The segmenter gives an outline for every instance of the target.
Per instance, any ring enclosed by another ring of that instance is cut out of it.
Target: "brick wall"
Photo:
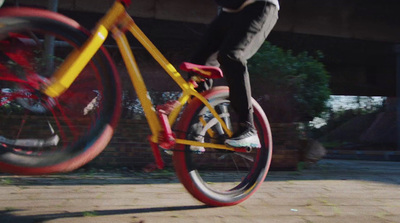
[[[89,167],[116,168],[126,167],[132,169],[140,169],[149,164],[155,162],[150,145],[147,138],[150,134],[150,130],[146,122],[143,120],[121,119],[113,138],[104,151],[86,166]],[[273,135],[274,149],[271,167],[273,169],[296,169],[298,158],[298,143],[295,125],[291,124],[272,124],[271,126]],[[19,126],[14,123],[20,118],[17,116],[7,116],[7,118],[1,117],[2,121],[0,131],[0,135],[4,135],[1,131],[17,131]],[[47,123],[48,119],[45,120],[39,116],[34,118],[38,123],[32,131],[40,131],[40,129],[45,129],[48,131]],[[171,156],[162,152],[162,155],[167,166],[172,166]],[[85,124],[84,119],[78,123]],[[39,126],[45,126],[43,128]]]
[[[298,133],[297,129],[297,125],[292,123],[271,123],[271,127],[273,142],[273,155],[271,165],[271,169],[276,170],[297,170],[297,165],[299,161],[299,155],[300,145]]]
[[[150,145],[147,140],[147,136],[151,133],[146,122],[141,120],[121,120],[114,136],[107,148],[95,159],[88,166],[109,166],[136,168],[141,168],[150,163],[154,162],[154,160]],[[271,124],[274,145],[273,156],[271,165],[271,169],[276,170],[296,170],[299,159],[298,136],[297,138],[296,126],[293,124]],[[163,152],[162,155],[167,166],[171,166],[171,157]]]
[[[141,168],[150,163],[154,162],[153,154],[147,138],[151,133],[146,121],[141,120],[121,119],[113,138],[109,144],[103,152],[89,164],[89,166],[104,167],[118,167]],[[165,153],[161,153],[167,166],[171,164],[171,157]]]

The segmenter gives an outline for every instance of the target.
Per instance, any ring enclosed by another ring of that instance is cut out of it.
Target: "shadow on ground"
[[[181,211],[186,210],[196,210],[208,208],[214,208],[204,205],[195,205],[193,206],[187,206],[165,207],[139,208],[130,209],[110,210],[98,210],[90,212],[70,212],[66,213],[66,212],[61,213],[49,214],[36,215],[18,216],[13,214],[13,212],[22,211],[25,210],[18,210],[0,211],[0,223],[38,223],[63,218],[61,219],[70,218],[80,217],[109,216],[115,215],[136,214],[144,213],[161,212]]]

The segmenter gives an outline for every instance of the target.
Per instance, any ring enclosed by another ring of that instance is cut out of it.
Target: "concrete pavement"
[[[249,199],[241,204],[231,207],[212,208],[203,205],[189,195],[171,172],[166,171],[152,173],[124,172],[94,172],[89,171],[59,175],[32,177],[25,177],[9,175],[0,175],[0,223],[9,223],[69,222],[78,223],[110,223],[197,222],[227,222],[232,223],[241,222],[315,223],[400,222],[400,162],[347,161],[343,160],[324,160],[306,170],[286,172],[276,171],[270,172],[261,188]]]

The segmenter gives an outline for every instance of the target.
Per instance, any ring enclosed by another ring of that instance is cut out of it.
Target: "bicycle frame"
[[[209,102],[198,92],[194,89],[194,85],[183,78],[174,67],[151,42],[135,23],[134,21],[126,11],[124,5],[117,0],[107,13],[99,22],[86,43],[79,49],[72,52],[57,71],[49,84],[44,87],[43,91],[47,96],[56,97],[60,95],[70,86],[107,38],[110,30],[118,46],[133,85],[143,108],[148,123],[152,133],[150,138],[150,142],[156,144],[160,143],[159,136],[161,131],[165,130],[149,97],[147,89],[140,72],[137,64],[126,37],[125,32],[129,31],[146,49],[159,64],[179,86],[182,90],[182,96],[178,99],[179,105],[168,115],[168,122],[169,126],[173,125],[184,105],[189,101],[191,97],[196,97],[206,106],[217,119],[228,136],[232,135],[231,131]],[[210,143],[203,143],[195,141],[180,139],[175,139],[174,143],[235,151],[241,150],[232,148],[223,145]]]

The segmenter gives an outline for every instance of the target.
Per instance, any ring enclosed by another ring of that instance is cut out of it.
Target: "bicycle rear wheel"
[[[54,72],[72,50],[82,45],[88,37],[87,32],[80,27],[77,23],[61,15],[43,10],[22,8],[1,10],[0,26],[0,171],[22,174],[42,174],[71,171],[87,163],[100,153],[110,140],[119,115],[120,97],[119,81],[116,77],[116,70],[106,51],[102,49],[98,52],[80,74],[68,90],[56,98],[51,98],[41,93],[39,87],[51,79]]]
[[[264,180],[269,169],[272,153],[272,144],[271,133],[268,121],[261,107],[253,100],[254,115],[255,125],[262,144],[262,148],[253,150],[248,152],[234,152],[209,148],[203,148],[178,145],[173,155],[173,159],[176,172],[181,182],[192,195],[199,200],[211,206],[225,206],[238,204],[251,196],[258,188]],[[207,107],[198,100],[193,100],[184,111],[177,128],[178,138],[223,144],[226,137],[220,125],[216,119],[211,113]],[[235,129],[236,117],[235,113],[229,108],[229,102],[228,98],[229,94],[227,87],[216,87],[204,94],[204,95],[225,121],[230,129]]]

